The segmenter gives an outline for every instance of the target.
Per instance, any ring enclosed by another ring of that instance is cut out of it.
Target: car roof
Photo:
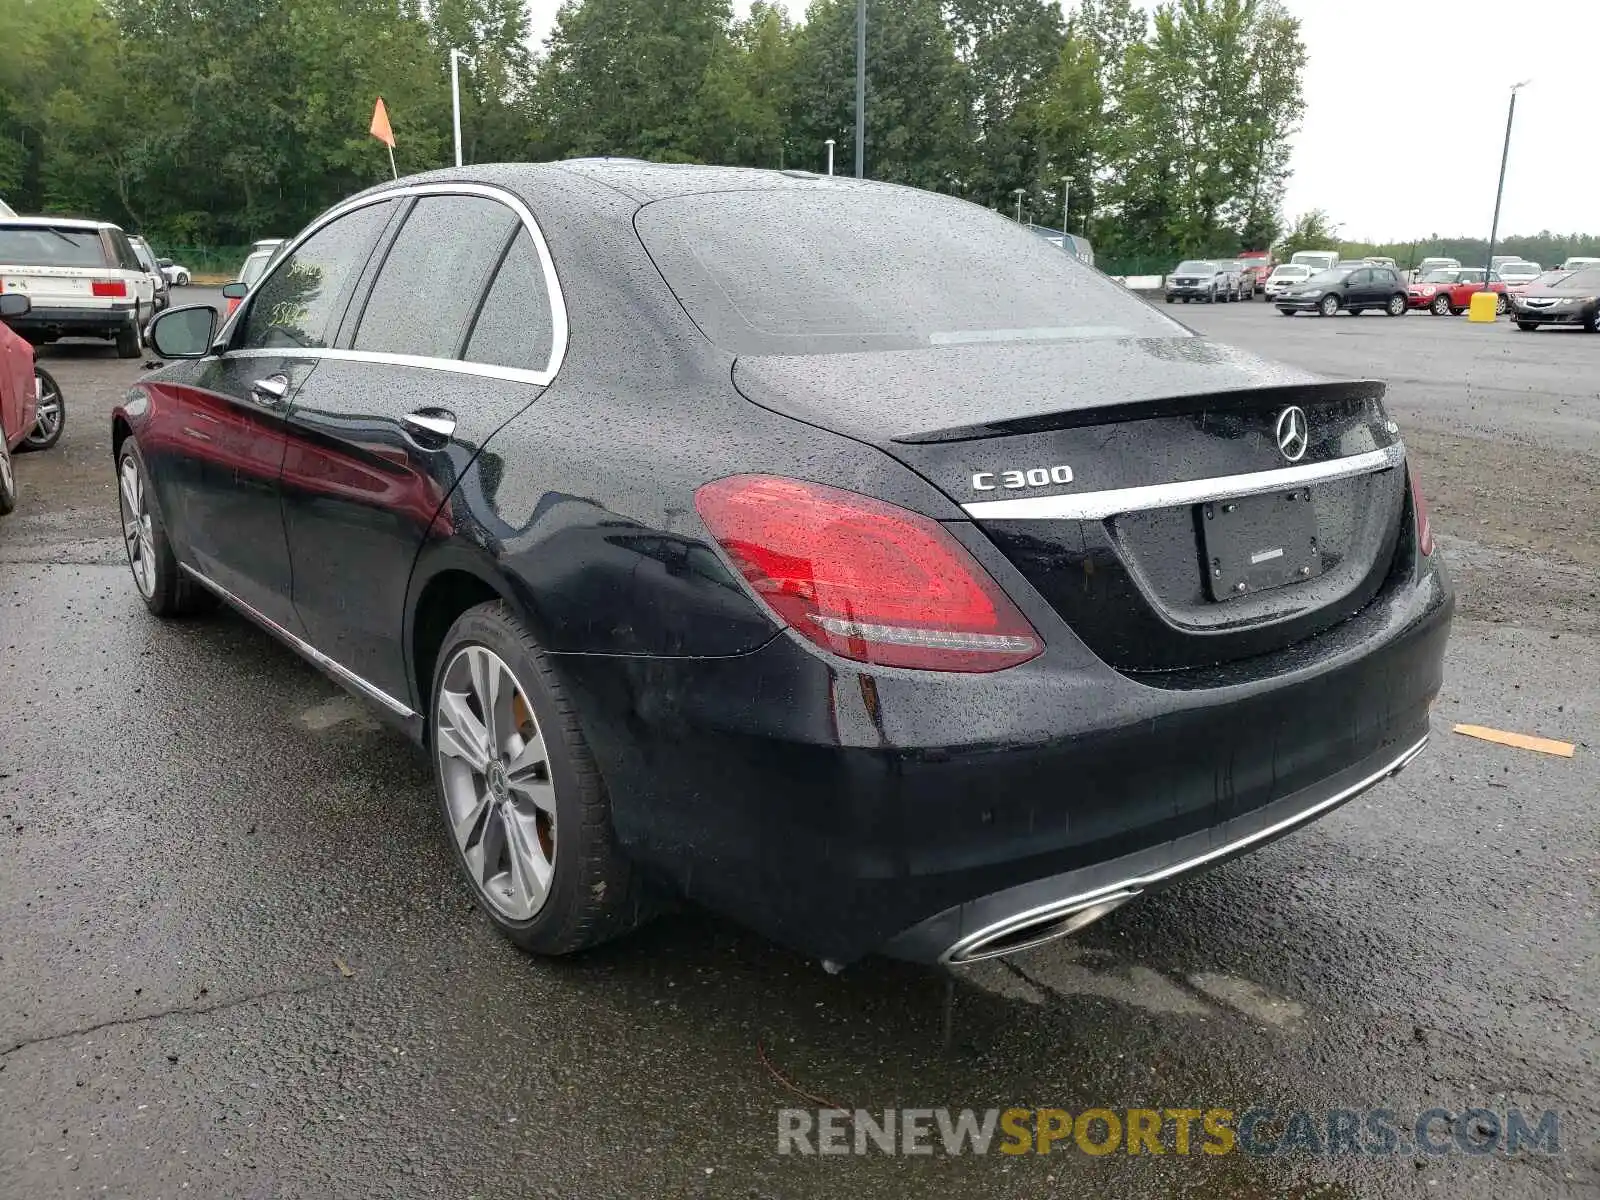
[[[485,164],[434,171],[383,182],[358,194],[362,197],[380,195],[386,190],[427,183],[476,183],[501,187],[530,199],[550,189],[574,182],[623,195],[641,205],[662,199],[720,192],[781,190],[823,186],[833,188],[899,194],[909,190],[902,185],[838,176],[827,176],[805,171],[726,167],[695,164],[662,164],[622,158],[578,158],[552,162]]]
[[[109,222],[62,217],[36,216],[3,218],[3,223],[9,226],[18,227],[47,228],[73,228],[87,230],[98,230],[118,227]]]

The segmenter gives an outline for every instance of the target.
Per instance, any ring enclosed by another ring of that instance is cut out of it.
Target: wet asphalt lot
[[[1115,914],[1076,939],[949,975],[875,960],[836,976],[705,914],[681,913],[575,962],[526,960],[476,915],[437,826],[426,760],[289,652],[229,614],[168,626],[146,615],[122,560],[109,453],[108,411],[140,367],[91,342],[45,351],[69,401],[67,436],[53,452],[18,458],[22,503],[0,536],[0,1197],[649,1196],[1117,1196],[1320,1197],[1593,1195],[1600,1186],[1600,905],[1600,338],[1412,316],[1284,320],[1261,304],[1178,310],[1203,331],[1314,369],[1387,378],[1463,597],[1431,749],[1403,775],[1287,840]],[[1390,1108],[1403,1118],[1430,1107],[1559,1110],[1562,1153],[1554,1157],[1085,1156],[793,1158],[776,1155],[778,1109],[809,1106],[777,1079],[841,1107]],[[1488,745],[1450,733],[1459,720],[1579,742],[1572,761]]]

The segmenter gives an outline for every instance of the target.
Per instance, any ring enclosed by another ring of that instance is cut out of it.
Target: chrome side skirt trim
[[[1294,815],[1190,859],[1141,876],[1120,880],[1083,894],[1054,901],[1002,919],[960,939],[941,955],[940,963],[960,963],[1006,954],[1034,943],[1012,944],[992,955],[984,952],[983,946],[1030,927],[1069,916],[1076,912],[1113,899],[1126,899],[1160,883],[1197,870],[1221,858],[1227,857],[1300,826],[1372,787],[1401,770],[1422,752],[1430,738],[1425,737],[1375,772]]]
[[[964,511],[975,519],[993,521],[1046,520],[1098,520],[1130,512],[1190,505],[1219,499],[1252,496],[1396,468],[1406,462],[1404,443],[1396,442],[1386,448],[1334,460],[1239,475],[1058,496],[1030,497],[975,502],[964,505]]]
[[[306,659],[357,691],[405,720],[417,719],[418,714],[371,683],[343,666],[226,589],[187,564],[179,563],[180,569],[226,602],[273,634]]]

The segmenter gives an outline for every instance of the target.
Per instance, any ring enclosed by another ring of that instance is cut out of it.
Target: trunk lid
[[[1388,576],[1405,511],[1404,449],[1382,406],[1382,383],[1330,381],[1200,338],[1093,339],[1042,343],[986,343],[894,352],[738,359],[732,376],[741,393],[759,405],[877,446],[926,478],[956,501],[1094,652],[1125,672],[1160,672],[1215,665],[1281,649],[1349,618],[1369,602]]]
[[[0,290],[28,295],[36,308],[79,307],[87,308],[110,307],[115,299],[132,300],[136,295],[135,283],[122,272],[111,268],[98,268],[0,265]],[[125,296],[120,297],[96,297],[93,286],[96,281],[124,283]]]

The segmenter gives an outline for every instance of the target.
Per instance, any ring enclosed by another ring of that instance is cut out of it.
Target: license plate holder
[[[1212,601],[1223,602],[1319,577],[1324,571],[1318,540],[1316,511],[1308,489],[1301,489],[1205,503],[1196,507],[1204,558],[1208,591]]]

